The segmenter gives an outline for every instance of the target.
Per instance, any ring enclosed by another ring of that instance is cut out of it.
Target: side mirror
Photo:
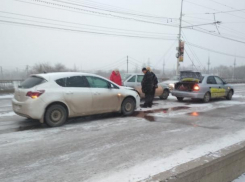
[[[224,85],[228,83],[224,81],[223,83]]]
[[[108,87],[109,89],[113,89],[115,87],[111,84],[109,84]]]

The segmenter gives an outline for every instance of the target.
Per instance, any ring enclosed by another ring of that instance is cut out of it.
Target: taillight
[[[193,90],[195,91],[199,91],[200,89],[199,85],[194,85]]]
[[[46,90],[39,90],[34,92],[30,91],[25,95],[27,96],[33,98],[31,99],[35,99],[42,95],[45,91]]]

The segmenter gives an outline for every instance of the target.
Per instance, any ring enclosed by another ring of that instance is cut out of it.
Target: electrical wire
[[[176,34],[171,34],[156,32],[148,32],[136,30],[121,29],[117,28],[107,27],[91,25],[78,23],[75,22],[63,21],[55,19],[46,18],[34,16],[20,14],[8,12],[2,11],[0,11],[0,13],[2,13],[14,15],[25,17],[39,19],[45,20],[58,22],[72,24],[84,26],[99,28],[105,29],[109,29],[109,31],[114,30],[125,31],[136,33],[140,32],[141,33],[152,34],[167,35],[171,36],[178,35]],[[4,18],[9,18],[16,19],[18,18],[6,17]],[[41,23],[45,23],[49,24],[51,23],[43,22]],[[33,21],[31,20],[24,20],[27,21]],[[24,19],[20,19],[19,18],[17,19],[22,20]],[[2,15],[1,17],[3,17]]]
[[[187,44],[187,46],[190,50],[191,52],[199,63],[202,67],[204,67],[202,63],[197,55],[193,49]],[[183,30],[182,33],[182,34],[185,40],[185,41],[189,42],[186,35],[185,34]]]
[[[188,29],[193,30],[204,33],[210,35],[225,39],[236,42],[240,43],[245,44],[245,41],[242,41],[227,37],[217,34],[212,34],[214,33],[207,32],[193,28],[192,29],[188,28],[185,29]]]
[[[158,62],[157,60],[157,64],[156,62],[153,67],[154,67],[159,64],[160,60],[161,62],[163,58],[164,60],[164,57],[168,54],[175,44],[176,43],[176,39],[173,43],[172,45],[171,43],[171,46],[169,48],[159,60]]]
[[[94,11],[90,10],[83,9],[70,6],[54,3],[46,2],[48,1],[38,0],[31,0],[40,3],[42,3],[47,4],[52,6],[47,6],[44,7],[49,7],[59,9],[65,10],[66,9],[61,9],[64,8],[65,8],[77,10],[78,11],[72,11],[74,12],[81,11],[93,14],[98,16],[105,15],[110,18],[117,18],[127,20],[131,20],[146,23],[158,25],[173,27],[179,27],[176,25],[164,24],[162,23],[154,22],[146,20],[133,18],[132,17],[128,17],[122,16],[111,14],[99,12]],[[42,6],[41,4],[32,3],[21,0],[14,0],[17,1],[32,4]],[[62,7],[63,8],[59,8],[53,7],[54,6]]]
[[[186,49],[185,48],[185,52],[192,63],[193,65],[196,69],[198,71],[197,67],[196,66],[188,53]]]
[[[100,32],[84,30],[76,29],[64,28],[51,26],[41,25],[33,24],[29,23],[25,23],[13,21],[0,20],[0,22],[4,23],[20,25],[35,27],[42,28],[53,29],[57,30],[61,30],[73,32],[82,33],[89,33],[103,35],[120,36],[126,37],[139,38],[153,39],[160,40],[174,40],[176,39],[169,38],[169,39],[157,37],[151,37],[132,35],[128,35],[112,33]]]
[[[88,8],[90,8],[102,11],[106,11],[114,13],[118,13],[123,14],[137,16],[150,18],[165,19],[173,19],[178,20],[178,18],[163,17],[159,16],[154,16],[148,15],[138,14],[126,12],[122,12],[118,11],[110,10],[96,7],[87,5],[77,4],[78,2],[79,1],[72,1],[68,2],[61,0],[52,0],[54,1],[68,4],[73,5],[80,6]],[[69,3],[71,2],[77,2],[77,3]]]
[[[224,52],[218,51],[208,48],[202,47],[204,46],[199,46],[199,45],[188,42],[184,42],[187,44],[193,47],[194,47],[208,51],[223,55],[230,56],[230,57],[245,58],[245,56],[241,56],[232,54],[229,54]]]

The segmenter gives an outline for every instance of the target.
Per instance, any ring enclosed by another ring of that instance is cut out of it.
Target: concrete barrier
[[[140,182],[231,182],[245,172],[245,142],[243,142],[221,150],[214,153],[211,153],[200,158],[178,166],[173,169],[164,172],[154,176]]]

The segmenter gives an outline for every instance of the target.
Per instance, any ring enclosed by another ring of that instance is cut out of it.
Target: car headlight
[[[169,86],[170,89],[174,89],[175,85],[176,84],[170,83]]]

